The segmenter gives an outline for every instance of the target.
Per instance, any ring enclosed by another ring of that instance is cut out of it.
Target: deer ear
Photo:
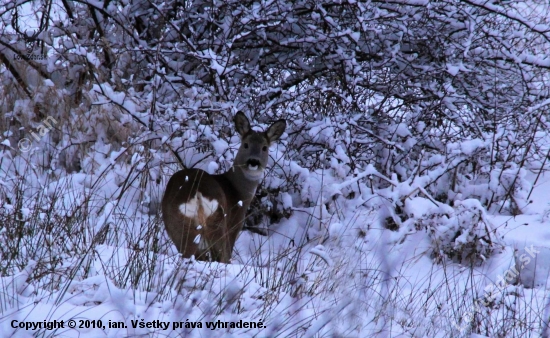
[[[267,137],[270,143],[271,143],[278,140],[284,132],[286,127],[286,120],[282,119],[277,121],[270,126],[266,132]]]
[[[241,135],[241,137],[248,133],[250,130],[250,123],[248,119],[242,111],[239,111],[235,116],[234,121],[237,132]]]

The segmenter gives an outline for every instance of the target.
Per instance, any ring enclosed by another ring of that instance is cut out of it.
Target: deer
[[[196,168],[184,169],[177,172],[169,179],[162,201],[162,216],[168,235],[185,259],[194,256],[196,260],[229,263],[235,243],[243,226],[248,208],[255,196],[256,190],[261,180],[268,161],[269,147],[280,138],[286,128],[286,121],[281,119],[271,124],[265,132],[252,131],[248,118],[240,110],[234,117],[235,128],[240,137],[241,143],[232,166],[227,172],[215,175]]]

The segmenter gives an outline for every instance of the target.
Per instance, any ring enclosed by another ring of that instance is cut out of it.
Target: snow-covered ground
[[[550,22],[546,3],[478,0],[402,1],[187,1],[4,1],[0,14],[0,337],[477,337],[550,337],[550,177],[547,160],[550,155],[549,114]],[[269,168],[258,194],[263,196],[251,211],[251,218],[267,228],[268,237],[244,231],[237,242],[230,265],[183,260],[167,236],[159,214],[159,202],[171,173],[185,165],[219,173],[230,168],[240,140],[230,120],[240,110],[261,130],[282,117],[288,122],[284,135],[270,150]]]
[[[502,242],[497,252],[477,266],[463,265],[438,255],[425,228],[417,229],[412,222],[404,222],[398,231],[391,231],[380,225],[387,216],[382,203],[352,199],[340,199],[331,207],[339,210],[335,214],[319,208],[293,209],[293,215],[270,228],[268,238],[244,231],[237,242],[231,265],[182,260],[164,234],[161,223],[135,211],[136,218],[127,220],[128,224],[107,222],[107,218],[122,219],[110,211],[94,220],[98,225],[108,224],[124,231],[136,231],[135,224],[148,224],[165,249],[155,250],[136,233],[136,247],[120,247],[104,244],[90,246],[92,251],[64,257],[61,264],[52,267],[52,275],[30,278],[38,262],[30,261],[16,274],[0,278],[0,330],[2,337],[52,336],[71,337],[90,337],[179,336],[186,337],[235,336],[258,337],[369,337],[373,336],[428,337],[469,336],[471,327],[481,329],[489,337],[505,334],[510,336],[539,335],[547,315],[550,256],[550,223],[548,219],[550,191],[550,180],[545,175],[539,179],[525,213],[517,216],[486,215],[486,219],[501,236]],[[425,198],[415,197],[405,208],[420,218],[423,212],[436,206]],[[60,239],[37,238],[36,245],[51,239],[65,246],[70,239]],[[522,267],[521,255],[528,255],[529,263]],[[473,209],[477,203],[463,201]],[[86,184],[85,179],[74,184]],[[50,330],[43,325],[54,325]],[[520,272],[519,280],[514,271]]]

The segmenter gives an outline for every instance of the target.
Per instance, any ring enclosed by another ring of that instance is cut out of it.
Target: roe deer
[[[186,258],[193,256],[199,260],[211,260],[226,263],[230,260],[234,245],[239,233],[242,229],[248,207],[255,195],[256,189],[261,179],[268,160],[268,151],[271,144],[280,138],[286,127],[286,121],[281,119],[275,122],[264,132],[258,132],[251,130],[249,121],[243,112],[238,112],[234,119],[235,127],[241,138],[241,145],[235,158],[233,166],[226,173],[218,175],[211,175],[200,169],[184,169],[174,174],[168,182],[162,202],[163,219],[167,232],[179,251]]]

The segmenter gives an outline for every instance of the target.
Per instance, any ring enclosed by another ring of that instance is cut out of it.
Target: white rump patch
[[[204,212],[204,216],[207,217],[211,216],[217,209],[219,204],[217,200],[214,199],[210,200],[206,198],[199,192],[197,192],[195,197],[191,199],[186,203],[181,204],[179,207],[180,212],[185,216],[189,218],[197,218],[200,207],[202,207]]]
[[[195,218],[198,214],[198,209],[199,207],[197,203],[197,198],[195,197],[187,202],[180,205],[179,208],[180,212],[185,216],[189,218]]]
[[[201,195],[203,208],[204,208],[205,216],[208,217],[214,213],[217,209],[219,204],[217,200],[213,199],[214,200],[209,200],[205,198]]]

